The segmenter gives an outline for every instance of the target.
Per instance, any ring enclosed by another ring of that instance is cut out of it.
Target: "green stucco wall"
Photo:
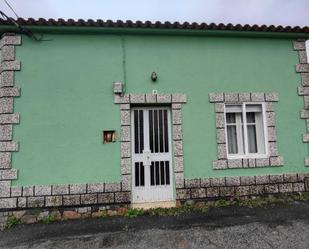
[[[23,45],[17,48],[16,58],[22,62],[22,70],[16,73],[16,84],[22,88],[22,96],[15,100],[15,111],[21,114],[21,123],[14,128],[14,140],[20,141],[20,150],[13,154],[13,168],[18,169],[19,174],[18,179],[12,184],[19,185],[54,184],[59,183],[85,183],[120,180],[120,142],[109,144],[102,144],[102,129],[116,129],[119,137],[120,127],[119,106],[113,103],[112,81],[124,79],[124,70],[126,74],[126,88],[128,93],[151,93],[154,88],[160,93],[186,93],[189,101],[183,105],[183,132],[185,178],[221,176],[250,175],[309,171],[304,165],[304,159],[308,154],[308,146],[302,142],[302,135],[305,131],[305,121],[300,119],[299,112],[303,107],[303,98],[297,95],[297,87],[300,83],[300,77],[295,71],[295,65],[298,61],[297,53],[292,49],[292,40],[284,39],[215,37],[128,35],[122,37],[118,35],[59,35],[53,34],[48,36],[52,41],[36,42],[23,36]],[[209,103],[208,92],[278,92],[280,101],[275,104],[277,137],[279,154],[284,157],[285,167],[244,169],[212,170],[212,160],[217,159],[214,104]],[[158,72],[158,80],[155,84],[149,79],[152,71]],[[122,65],[125,57],[125,70]]]

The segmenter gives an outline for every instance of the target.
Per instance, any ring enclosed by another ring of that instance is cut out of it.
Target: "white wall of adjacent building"
[[[309,63],[309,40],[306,41],[306,45],[307,59],[307,63]]]

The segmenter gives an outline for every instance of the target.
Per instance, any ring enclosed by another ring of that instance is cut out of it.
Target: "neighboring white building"
[[[308,60],[309,56],[309,40],[307,40],[306,43],[307,59],[307,63],[309,63],[309,58]]]

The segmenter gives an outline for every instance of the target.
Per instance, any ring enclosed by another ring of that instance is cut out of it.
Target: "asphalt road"
[[[239,249],[246,248],[284,248],[295,249],[300,248],[304,249],[309,248],[309,203],[297,202],[287,206],[280,206],[264,209],[254,209],[234,207],[215,209],[206,214],[193,213],[174,217],[155,217],[143,216],[135,218],[112,217],[101,219],[93,219],[58,222],[47,225],[42,224],[22,225],[0,233],[0,248],[41,249],[87,248],[91,249],[102,248],[148,248],[226,248],[230,249],[235,248]]]

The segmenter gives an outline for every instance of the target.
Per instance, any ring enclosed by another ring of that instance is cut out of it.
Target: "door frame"
[[[135,106],[154,105],[164,105],[171,106],[171,116],[172,122],[171,126],[172,132],[171,131],[172,141],[172,154],[174,181],[174,186],[176,189],[176,200],[178,199],[178,195],[181,195],[184,187],[184,176],[183,153],[182,113],[182,105],[187,102],[187,95],[182,93],[164,94],[160,93],[161,94],[114,94],[114,103],[119,105],[120,111],[120,148],[121,160],[120,164],[121,178],[121,191],[128,192],[128,193],[132,191],[131,162],[131,122],[130,118],[131,108]],[[131,204],[132,202],[132,194],[131,196]]]

